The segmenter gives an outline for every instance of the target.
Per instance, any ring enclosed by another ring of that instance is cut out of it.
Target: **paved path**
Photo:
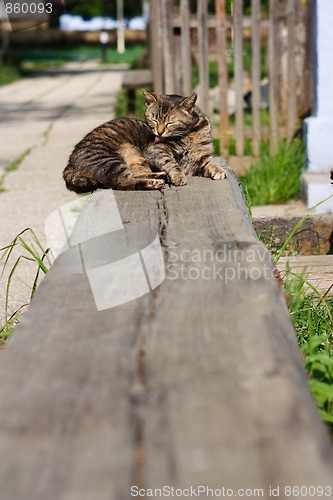
[[[62,172],[73,146],[91,129],[113,117],[113,112],[116,95],[121,86],[124,71],[117,69],[106,69],[92,62],[68,64],[65,68],[8,85],[0,88],[0,177],[4,172],[4,167],[26,153],[25,157],[17,169],[5,176],[3,184],[5,191],[0,193],[0,247],[8,244],[24,228],[31,227],[37,234],[41,241],[45,244],[44,223],[47,216],[61,205],[76,198],[76,194],[66,191],[62,177]],[[20,266],[10,297],[12,311],[29,299],[31,289],[24,283],[32,284],[36,268],[28,262]],[[5,275],[0,281],[0,326],[4,318]]]

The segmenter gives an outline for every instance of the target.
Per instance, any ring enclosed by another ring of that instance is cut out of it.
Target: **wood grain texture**
[[[126,238],[109,246],[111,260],[148,242],[154,233],[159,232],[166,266],[166,278],[162,285],[146,295],[121,306],[97,313],[86,274],[66,274],[57,262],[43,282],[20,326],[0,356],[0,454],[2,458],[0,469],[1,498],[5,500],[129,500],[131,484],[149,488],[168,486],[180,488],[203,485],[213,488],[264,488],[264,498],[269,498],[269,486],[300,485],[332,485],[333,454],[329,439],[307,387],[301,359],[282,293],[272,275],[274,267],[270,254],[255,236],[237,180],[230,171],[226,181],[190,177],[188,186],[156,192],[115,192]],[[99,212],[93,194],[77,224],[83,228],[87,217],[110,218],[112,214]],[[96,266],[100,257],[108,246],[101,238],[95,249]],[[131,246],[129,240],[132,232],[143,239]]]
[[[297,256],[283,257],[279,260],[278,268],[284,273],[287,269],[291,272],[303,277],[306,281],[321,293],[329,296],[333,296],[333,255],[295,255]],[[309,285],[305,284],[305,287],[308,288],[308,292],[312,294],[313,290]]]

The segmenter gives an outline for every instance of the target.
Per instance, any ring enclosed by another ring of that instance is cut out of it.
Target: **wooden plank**
[[[163,91],[163,75],[162,56],[161,58],[162,50],[161,18],[160,5],[159,0],[150,0],[150,12],[149,35],[149,47],[153,82],[154,91],[162,95]]]
[[[173,55],[173,40],[172,25],[171,16],[172,0],[161,0],[160,9],[161,7],[162,27],[162,46],[163,50],[164,72],[164,84],[165,88],[164,92],[167,94],[175,94],[175,73]]]
[[[226,156],[228,152],[229,136],[229,121],[227,95],[228,97],[228,80],[227,57],[226,9],[226,0],[216,0],[216,31],[217,41],[216,51],[218,63],[219,100],[220,104],[219,111],[220,121],[219,128],[220,150],[220,154]]]
[[[182,21],[181,26],[181,50],[182,72],[183,77],[182,88],[182,95],[186,96],[191,94],[192,90],[192,72],[191,49],[190,26],[190,9],[189,0],[181,0],[180,5],[180,16]]]
[[[261,79],[261,51],[260,28],[261,15],[260,6],[260,0],[252,0],[252,35],[251,39],[252,43],[252,66],[251,70],[252,84],[252,108],[253,130],[252,152],[254,156],[259,156],[261,135],[261,89],[260,85]]]
[[[279,137],[278,134],[278,80],[279,73],[278,69],[279,65],[278,31],[278,23],[277,19],[279,6],[277,0],[270,0],[269,6],[270,10],[269,35],[269,96],[270,127],[270,146],[273,153],[277,150]]]
[[[333,255],[313,255],[308,256],[296,255],[298,256],[281,257],[278,266],[280,270],[284,273],[288,270],[291,272],[303,277],[309,283],[322,294],[327,294],[329,296],[333,296]],[[314,290],[310,287],[308,287],[308,292],[310,293]]]
[[[243,81],[243,32],[242,27],[243,5],[242,0],[235,0],[234,5],[234,70],[235,78],[236,100],[235,129],[236,149],[236,153],[239,157],[244,155],[244,126]]]
[[[210,488],[263,488],[263,497],[270,498],[269,488],[280,486],[280,498],[286,497],[282,491],[285,485],[332,485],[332,447],[308,389],[300,356],[282,292],[272,276],[274,265],[268,251],[256,238],[236,179],[229,169],[227,180],[219,182],[201,178],[190,178],[188,186],[156,192],[117,192],[116,197],[126,237],[110,234],[100,236],[99,244],[90,246],[92,262],[95,267],[101,257],[116,261],[159,230],[167,274],[165,281],[152,292],[126,304],[97,312],[86,274],[65,274],[66,268],[60,257],[41,285],[19,328],[0,356],[0,453],[3,458],[0,469],[1,497],[7,500],[42,500],[54,498],[58,500],[127,500],[131,495],[131,485],[146,488],[186,488],[206,485]],[[92,226],[95,218],[109,221],[114,214],[99,210],[100,194],[96,193],[87,204],[78,224]],[[125,248],[132,231],[137,235],[133,248]],[[102,197],[111,195],[104,190]],[[200,498],[212,497],[207,493]]]
[[[125,89],[134,89],[143,86],[151,86],[153,80],[152,75],[152,71],[148,69],[141,69],[139,70],[136,69],[132,70],[128,70],[123,73],[122,87]]]
[[[288,0],[287,11],[288,46],[287,50],[288,80],[288,84],[287,95],[288,99],[287,116],[287,123],[288,137],[290,140],[295,132],[297,120],[297,106],[296,83],[296,71],[295,48],[295,42],[296,44],[295,35],[296,20],[295,11],[295,4],[294,0]]]
[[[205,114],[209,114],[209,70],[208,47],[208,4],[207,0],[199,0],[197,10],[198,24],[198,46],[199,68],[199,103],[200,107]]]

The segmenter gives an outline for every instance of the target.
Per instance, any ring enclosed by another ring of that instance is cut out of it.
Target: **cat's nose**
[[[157,134],[160,136],[162,136],[165,130],[165,126],[161,125],[158,125],[157,130]]]

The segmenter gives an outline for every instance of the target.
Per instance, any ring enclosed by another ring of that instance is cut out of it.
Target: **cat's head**
[[[165,140],[176,138],[183,137],[189,133],[193,126],[198,120],[198,109],[195,105],[198,96],[195,92],[191,96],[185,97],[174,95],[160,95],[143,89],[142,91],[145,98],[146,107],[145,118],[156,137],[155,142],[161,142]]]

